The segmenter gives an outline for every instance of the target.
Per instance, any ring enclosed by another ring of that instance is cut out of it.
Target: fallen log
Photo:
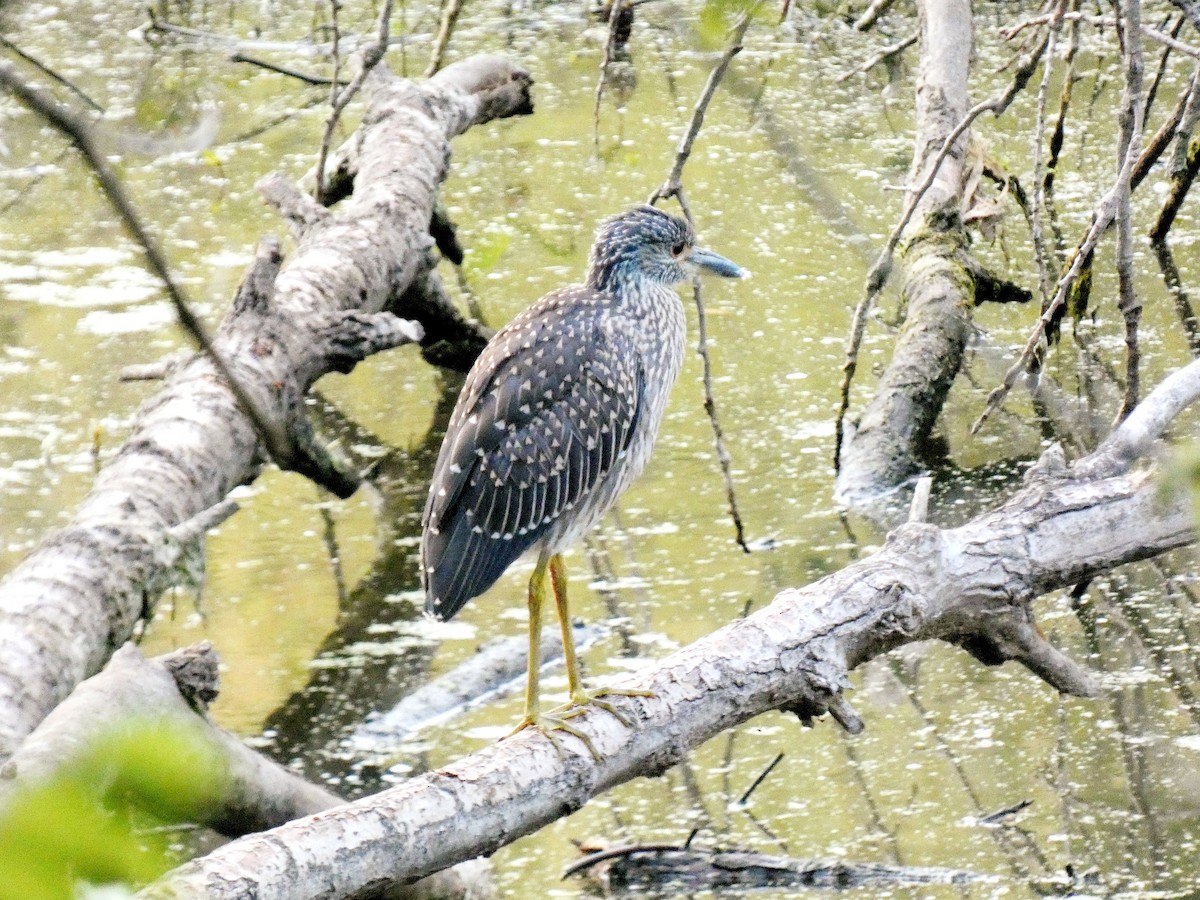
[[[148,660],[131,642],[118,650],[103,671],[85,681],[41,723],[0,770],[0,819],[7,804],[20,790],[33,788],[70,769],[81,756],[107,741],[151,726],[184,736],[195,758],[220,777],[204,780],[208,790],[187,808],[196,815],[194,823],[226,836],[238,836],[275,827],[290,820],[341,805],[344,800],[325,788],[310,783],[245,745],[238,737],[213,724],[205,712],[218,693],[218,658],[208,641]],[[379,896],[394,900],[476,897],[490,895],[490,866],[477,859],[429,877],[414,885],[390,884]],[[122,798],[148,809],[158,808],[161,797],[132,797]],[[96,783],[97,803],[106,785]]]
[[[429,225],[437,189],[448,168],[449,140],[473,125],[531,111],[529,74],[502,58],[482,55],[448,67],[427,81],[400,80],[378,66],[368,87],[370,109],[360,133],[353,193],[334,215],[277,177],[265,179],[260,187],[300,236],[296,253],[282,267],[277,245],[265,240],[213,345],[255,404],[284,427],[296,452],[280,461],[344,494],[354,489],[358,476],[333,460],[313,439],[303,398],[314,381],[329,371],[348,371],[367,354],[422,338],[422,328],[391,313],[413,290],[431,292]],[[162,390],[143,404],[128,440],[103,470],[67,527],[49,537],[0,583],[0,760],[6,759],[48,713],[128,639],[174,576],[170,531],[219,503],[232,488],[255,479],[262,462],[258,438],[230,389],[204,357],[175,366]]]
[[[1025,486],[1003,505],[959,527],[944,529],[914,520],[894,530],[880,552],[803,588],[783,590],[768,607],[728,625],[629,678],[620,687],[651,691],[653,696],[612,698],[633,726],[595,707],[571,721],[595,746],[599,759],[572,735],[557,737],[567,752],[559,753],[547,737],[531,730],[369,798],[238,841],[182,866],[139,894],[142,899],[353,897],[382,880],[417,878],[471,857],[488,853],[580,807],[596,794],[637,777],[659,775],[706,739],[769,710],[793,711],[805,722],[827,712],[852,731],[863,724],[843,696],[851,669],[901,644],[936,638],[957,644],[988,666],[1016,659],[1058,691],[1091,697],[1100,691],[1094,677],[1048,643],[1033,621],[1030,605],[1039,595],[1190,543],[1197,537],[1190,502],[1183,496],[1164,497],[1147,471],[1131,473],[1128,466],[1184,405],[1200,396],[1200,363],[1194,363],[1167,379],[1094,454],[1070,468],[1056,445],[1028,472]]]

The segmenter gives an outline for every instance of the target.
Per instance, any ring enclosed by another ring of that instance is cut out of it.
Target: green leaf
[[[196,729],[171,727],[155,723],[127,722],[116,727],[111,735],[68,764],[51,780],[20,788],[0,814],[0,897],[27,900],[74,900],[78,883],[139,885],[153,880],[173,865],[165,837],[154,827],[194,821],[221,793],[225,780],[216,753]]]

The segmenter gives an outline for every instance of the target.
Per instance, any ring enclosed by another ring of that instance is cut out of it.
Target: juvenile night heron
[[[541,613],[549,574],[562,631],[571,705],[594,703],[616,714],[614,707],[596,699],[612,690],[584,691],[580,682],[568,610],[566,571],[560,554],[590,530],[645,467],[685,350],[685,313],[673,286],[703,269],[725,277],[744,277],[744,271],[723,257],[695,246],[695,235],[688,223],[649,206],[638,206],[600,224],[585,283],[550,292],[497,333],[472,367],[448,424],[424,513],[420,561],[428,613],[447,620],[473,598],[487,590],[520,554],[536,546],[539,553],[528,591],[529,654],[524,727],[555,728],[582,735],[563,721],[579,713],[578,708],[544,715],[539,711],[538,670]]]

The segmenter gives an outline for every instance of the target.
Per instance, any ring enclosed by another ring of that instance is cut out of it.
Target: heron
[[[587,691],[580,680],[567,597],[567,574],[562,555],[595,525],[646,466],[686,349],[684,308],[674,286],[704,271],[728,278],[747,277],[744,269],[699,245],[688,222],[645,204],[600,222],[590,254],[585,282],[549,292],[495,334],[470,370],[449,422],[435,467],[423,520],[420,561],[427,612],[444,621],[454,616],[468,601],[486,591],[519,556],[534,547],[537,555],[527,594],[529,648],[524,717],[514,733],[530,726],[541,730],[557,745],[552,729],[576,735],[596,755],[590,739],[567,722],[592,703],[631,723],[603,696],[647,694],[610,688]],[[562,636],[570,702],[545,714],[539,709],[539,643],[548,583],[554,597]]]

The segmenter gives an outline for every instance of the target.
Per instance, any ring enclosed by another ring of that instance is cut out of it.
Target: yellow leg
[[[567,723],[565,717],[541,713],[539,692],[541,615],[545,597],[547,569],[552,566],[553,561],[540,556],[529,582],[528,599],[529,638],[525,711],[524,717],[512,734],[530,727],[542,731],[560,753],[564,751],[553,731],[560,730],[578,737],[586,746],[594,758],[600,758],[589,736]],[[574,665],[574,643],[568,645],[571,664],[569,682],[577,688],[578,680]]]
[[[562,717],[567,718],[581,715],[587,705],[594,705],[614,715],[627,727],[633,726],[631,720],[613,705],[598,698],[609,695],[636,696],[654,696],[652,692],[636,690],[601,688],[594,691],[587,691],[582,687],[574,645],[572,624],[569,612],[567,593],[567,576],[565,566],[560,554],[553,554],[548,562],[561,631],[571,700],[574,708],[568,710]]]
[[[536,723],[540,712],[539,683],[540,661],[541,613],[545,595],[545,583],[546,567],[540,558],[530,579],[528,591],[528,645],[527,678],[525,704],[525,718],[522,726]]]
[[[560,626],[568,681],[568,688],[572,701],[578,703],[586,703],[587,699],[579,699],[583,694],[574,644],[572,624],[569,613],[567,595],[567,574],[561,554],[553,554],[549,560],[549,568],[555,599],[557,614]]]

